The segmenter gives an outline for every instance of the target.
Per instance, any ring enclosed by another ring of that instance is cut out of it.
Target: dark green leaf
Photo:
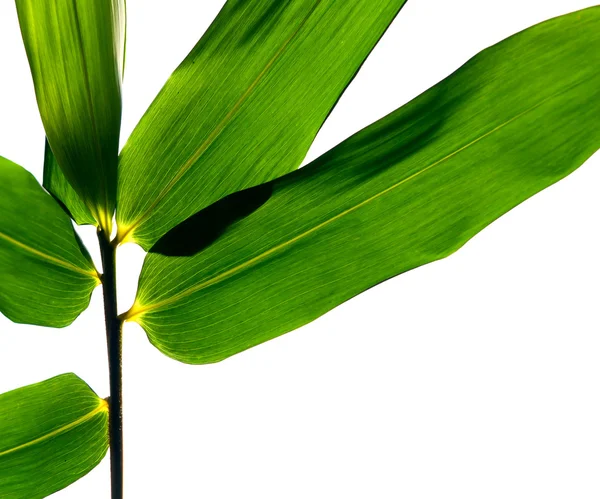
[[[89,472],[102,460],[108,448],[108,404],[94,393],[85,382],[73,374],[64,374],[42,382],[17,389],[0,395],[0,496],[4,499],[36,499],[45,497],[71,484]]]
[[[173,74],[131,135],[121,154],[119,176],[117,217],[119,242],[134,241],[147,249],[164,233],[194,213],[232,192],[273,179],[298,167],[322,124],[344,90],[406,0],[293,0],[275,2],[271,0],[229,0],[205,35]]]
[[[82,225],[88,224],[93,225],[98,225],[87,207],[72,187],[59,166],[46,139],[45,144],[44,164],[43,185],[65,209],[77,224]]]
[[[100,279],[89,255],[74,231],[71,221],[55,200],[45,192],[32,175],[21,167],[0,157],[0,312],[15,322],[61,327],[70,324],[88,305],[92,290],[100,283]]]
[[[125,12],[123,0],[74,0],[70,1],[40,0],[17,0],[16,5],[23,38],[33,78],[37,100],[48,141],[57,160],[70,183],[103,229],[109,234],[115,205],[117,161],[121,114],[121,86],[125,33]]]
[[[454,74],[392,114],[365,129],[304,168],[263,186],[223,201],[213,209],[227,224],[249,207],[254,212],[227,227],[219,227],[215,217],[201,213],[161,239],[145,260],[135,306],[124,316],[141,324],[156,347],[171,357],[190,363],[214,362],[305,324],[341,303],[385,279],[451,254],[488,224],[524,200],[574,171],[600,146],[600,6],[551,20],[522,32],[479,54]]]

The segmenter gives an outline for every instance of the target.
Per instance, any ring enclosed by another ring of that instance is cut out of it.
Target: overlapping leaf
[[[44,162],[43,185],[66,210],[76,223],[80,225],[95,225],[97,224],[87,207],[72,187],[59,166],[46,139],[45,145]]]
[[[168,230],[194,213],[232,192],[267,181],[298,168],[321,125],[358,69],[406,0],[293,0],[285,1],[259,0],[229,0],[207,32],[171,77],[131,135],[121,154],[119,176],[117,217],[119,242],[132,240],[147,249]]]
[[[70,324],[88,305],[92,290],[101,282],[90,257],[75,232],[68,216],[51,196],[45,192],[32,175],[21,167],[1,157],[0,160],[0,312],[15,322],[61,327]]]
[[[600,147],[600,6],[544,22],[483,51],[454,74],[392,114],[365,129],[304,168],[265,185],[228,198],[192,218],[160,240],[145,260],[135,304],[125,317],[142,325],[152,343],[167,355],[191,364],[217,361],[300,326],[381,281],[452,253],[488,224],[524,200],[572,172]]]
[[[102,460],[108,448],[108,404],[94,393],[87,384],[73,374],[64,374],[37,384],[27,386],[0,395],[0,496],[4,499],[37,499],[45,497],[69,485],[89,472]]]
[[[75,0],[71,1],[37,0],[18,0],[16,4],[22,34],[33,78],[38,104],[50,146],[67,179],[86,205],[94,218],[106,232],[110,233],[116,195],[116,175],[121,113],[121,85],[125,35],[125,19],[124,0]]]

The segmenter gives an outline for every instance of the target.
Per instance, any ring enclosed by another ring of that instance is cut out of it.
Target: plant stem
[[[109,412],[109,433],[111,472],[111,499],[123,499],[123,449],[122,424],[122,322],[117,315],[116,270],[115,248],[109,240],[109,235],[99,230],[98,235],[101,253],[103,270],[102,280],[108,352],[110,387]]]

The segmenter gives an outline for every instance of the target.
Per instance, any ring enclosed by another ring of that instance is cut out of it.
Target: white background
[[[600,291],[600,155],[595,156],[577,172],[504,216],[451,257],[391,280],[344,304],[310,325],[216,365],[190,367],[169,359],[153,348],[139,327],[127,324],[124,333],[125,461],[127,498],[315,498],[600,498]],[[485,47],[543,19],[595,4],[595,0],[413,0],[408,3],[341,100],[310,151],[308,161],[422,92]],[[199,38],[223,4],[223,0],[128,0],[129,15],[123,143],[162,84]],[[71,371],[84,378],[102,397],[109,395],[101,298],[97,289],[90,307],[71,327],[60,330],[15,325],[0,316],[0,392]],[[13,3],[0,2],[0,154],[26,167],[42,179],[43,136]],[[130,307],[143,253],[129,244],[118,253],[120,310]],[[109,498],[108,456],[93,472],[55,497]],[[96,258],[93,230],[83,232]]]

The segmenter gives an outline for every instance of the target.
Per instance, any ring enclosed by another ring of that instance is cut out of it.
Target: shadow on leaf
[[[289,6],[291,0],[278,0],[267,4],[265,9],[254,22],[249,25],[241,40],[243,44],[249,43],[253,41],[259,41],[263,38],[271,31],[275,28],[286,10]],[[243,2],[239,5],[246,7],[248,0]],[[256,4],[252,4],[259,8],[263,8],[263,6]]]
[[[172,229],[159,239],[149,252],[169,256],[192,256],[209,246],[223,234],[229,226],[251,214],[263,205],[270,197],[272,193],[272,184],[267,183],[229,195],[197,213]]]

